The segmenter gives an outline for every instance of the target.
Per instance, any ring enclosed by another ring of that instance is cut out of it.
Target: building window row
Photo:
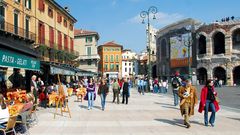
[[[120,51],[120,48],[106,48],[105,46],[104,51]]]
[[[73,38],[71,38],[68,36],[64,34],[59,31],[57,32],[58,36],[57,34],[58,40],[57,38],[58,45],[58,49],[61,50],[63,49],[62,46],[62,35],[64,35],[64,46],[64,50],[69,51],[69,48],[71,52],[72,51],[74,50],[74,42]],[[41,44],[48,44],[45,40],[45,26],[43,22],[39,22],[39,26],[38,30],[39,40],[38,42]],[[53,27],[49,26],[49,46],[52,48],[54,48],[55,42],[54,37],[55,37],[54,35],[55,31]],[[69,38],[70,40],[70,47],[69,44]]]
[[[115,62],[113,61],[119,62],[119,55],[115,55],[115,59],[114,60],[114,55],[110,55],[110,62]],[[109,55],[105,55],[105,62],[108,62],[109,61],[108,56]]]
[[[104,67],[104,71],[112,70],[110,71],[117,70],[118,72],[119,68],[119,64],[110,64],[110,69],[108,69],[108,64],[105,64]]]
[[[63,19],[63,25],[67,28],[68,27],[68,23],[66,18],[64,18],[64,20],[61,14],[58,12],[57,13],[57,22],[61,24],[62,23],[62,19]],[[39,0],[39,8],[38,6],[39,11],[44,12],[45,10],[45,5],[44,0]],[[49,5],[48,10],[48,15],[51,19],[52,18],[54,17],[54,13],[53,8],[52,9]],[[69,28],[72,32],[73,30],[73,23],[69,23]],[[26,0],[29,1],[30,5],[31,4],[30,0]]]

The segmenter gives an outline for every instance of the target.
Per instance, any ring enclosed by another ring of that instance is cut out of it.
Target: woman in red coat
[[[212,127],[214,127],[215,117],[216,112],[220,109],[219,106],[218,102],[216,100],[217,93],[214,88],[214,84],[213,80],[207,80],[206,85],[202,88],[200,100],[199,109],[200,110],[198,110],[201,114],[204,109],[204,122],[205,126],[208,126],[208,112],[212,112],[210,118],[209,123],[210,123]]]

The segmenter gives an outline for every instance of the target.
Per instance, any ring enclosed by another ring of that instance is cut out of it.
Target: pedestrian
[[[190,124],[189,120],[190,116],[194,115],[194,108],[197,104],[198,100],[197,95],[197,91],[195,87],[191,85],[193,84],[191,82],[190,80],[186,80],[183,84],[184,85],[179,88],[178,94],[180,98],[180,110],[183,117],[184,115],[184,126],[185,124],[187,128],[190,128]]]
[[[181,77],[180,79],[179,74],[180,73],[176,72],[174,77],[172,79],[171,84],[172,82],[172,87],[174,99],[174,104],[176,107],[179,103],[178,94],[179,87],[181,86]]]
[[[117,79],[114,79],[114,82],[112,86],[113,90],[113,102],[114,104],[116,97],[117,99],[117,104],[119,104],[119,99],[120,89],[119,82],[118,84]]]
[[[140,83],[140,89],[142,90],[140,90],[142,95],[144,95],[144,82],[143,78],[141,78]]]
[[[109,88],[105,80],[106,79],[102,79],[100,86],[99,84],[98,94],[101,98],[101,103],[102,111],[106,110],[105,109],[106,99],[107,94],[108,96]]]
[[[153,83],[153,85],[154,93],[158,93],[159,89],[158,79],[156,78]]]
[[[95,90],[95,83],[94,85],[93,81],[91,77],[87,85],[87,93],[86,97],[87,95],[88,105],[88,110],[92,109],[93,107],[93,103],[96,97]]]
[[[163,80],[161,84],[162,88],[162,91],[165,95],[167,93],[168,89],[168,85],[167,80]]]
[[[37,104],[38,94],[38,89],[36,81],[36,77],[37,79],[36,75],[33,75],[31,78],[31,84],[30,82],[31,90],[31,94],[34,95],[34,104]]]
[[[123,91],[122,100],[122,104],[126,103],[125,102],[125,100],[127,105],[128,103],[128,95],[129,97],[128,93],[129,89],[129,85],[126,78],[125,77],[124,82],[122,87]]]
[[[209,122],[213,128],[214,126],[215,121],[216,113],[220,108],[218,103],[216,99],[217,95],[217,93],[214,88],[214,82],[213,80],[209,80],[205,83],[207,84],[202,88],[201,94],[199,108],[198,110],[201,114],[204,109],[204,122],[205,126],[208,126],[208,112],[212,112],[210,118]]]

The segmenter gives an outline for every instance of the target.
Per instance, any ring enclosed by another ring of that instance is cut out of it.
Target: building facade
[[[128,77],[138,75],[138,68],[136,68],[138,63],[138,55],[134,52],[129,49],[126,49],[122,51],[122,77]]]
[[[174,72],[179,72],[182,76],[187,77],[195,76],[197,62],[196,59],[195,26],[196,27],[201,23],[197,21],[190,18],[188,18],[169,25],[161,29],[157,32],[157,76],[163,79],[169,79],[176,73]]]
[[[74,24],[77,20],[70,14],[68,8],[64,8],[57,3],[53,0],[0,0],[0,12],[1,16],[0,19],[1,23],[0,27],[5,31],[8,31],[16,36],[21,37],[19,42],[15,43],[24,45],[12,45],[12,49],[22,50],[18,53],[25,54],[29,54],[32,56],[41,60],[41,69],[38,69],[42,75],[41,76],[44,80],[48,80],[50,74],[53,75],[57,74],[68,75],[75,75],[74,64],[75,64],[73,60],[78,57],[78,52],[74,50]],[[10,43],[16,40],[16,38],[10,40],[8,37]],[[28,73],[25,75],[31,76],[32,74]],[[1,41],[7,41],[6,39]]]
[[[6,81],[7,87],[21,88],[23,89],[30,90],[30,84],[29,84],[32,72],[39,71],[40,69],[40,62],[37,58],[39,57],[38,53],[35,50],[33,44],[36,40],[35,25],[34,19],[35,11],[35,1],[27,0],[24,1],[20,0],[1,0],[0,3],[0,60],[1,58],[0,65],[0,84],[2,81]],[[22,79],[15,80],[13,79],[9,79],[9,77],[19,71],[22,75]]]
[[[63,8],[57,3],[53,0],[35,0],[35,21],[35,26],[36,40],[35,44],[38,48],[38,49],[41,54],[43,62],[44,61],[49,61],[59,63],[70,64],[74,64],[70,62],[79,55],[78,54],[74,49],[74,24],[77,20],[72,16],[67,8]]]
[[[221,21],[217,22],[206,25],[201,26],[197,31],[197,59],[198,63],[197,68],[197,73],[198,79],[200,84],[204,84],[207,79],[212,79],[214,78],[218,80],[222,80],[223,84],[230,85],[240,85],[240,20],[233,17],[229,17]]]
[[[98,46],[98,53],[100,57],[99,68],[98,67],[99,73],[100,73],[102,77],[113,78],[117,78],[122,77],[122,52],[123,46],[118,44],[113,41],[109,42],[108,42],[102,45]]]
[[[75,29],[74,36],[75,51],[76,49],[79,53],[78,62],[79,60],[79,68],[85,70],[97,73],[98,71],[98,63],[100,59],[100,58],[97,52],[98,41],[99,39],[99,35],[97,32],[84,30],[79,30]]]

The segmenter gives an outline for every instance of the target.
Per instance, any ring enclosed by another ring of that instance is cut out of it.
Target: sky
[[[141,11],[147,11],[149,7],[153,6],[157,7],[158,11],[156,15],[157,19],[156,20],[150,19],[150,24],[159,29],[170,24],[180,20],[188,18],[192,18],[200,21],[206,23],[210,23],[216,20],[220,20],[225,17],[232,17],[230,16],[240,17],[239,10],[240,0],[56,0],[62,7],[68,6],[70,10],[70,14],[78,20],[74,27],[77,29],[82,29],[87,30],[94,31],[98,32],[100,36],[99,45],[103,44],[110,41],[114,41],[119,44],[123,45],[124,49],[130,49],[138,53],[146,48],[146,24],[141,24],[142,20],[139,15]]]

